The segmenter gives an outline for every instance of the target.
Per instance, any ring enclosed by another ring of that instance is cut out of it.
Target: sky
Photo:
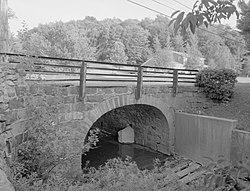
[[[22,28],[22,24],[23,20],[27,24],[29,29],[38,26],[39,24],[43,24],[52,22],[61,21],[66,22],[72,20],[79,20],[83,19],[87,16],[92,16],[99,20],[102,20],[106,18],[119,18],[123,20],[130,18],[140,20],[144,18],[148,17],[153,19],[156,18],[157,13],[151,11],[127,1],[128,0],[8,0],[8,6],[14,11],[17,18],[9,21],[11,33],[15,34]],[[182,10],[187,12],[190,11],[187,7],[192,7],[196,0],[131,0],[141,4],[163,13],[167,15],[171,15],[174,11],[174,9],[178,10]],[[237,18],[233,17],[228,20],[222,24],[228,24],[234,29],[236,25],[236,19]],[[160,3],[164,4],[166,6],[158,4]],[[182,4],[176,3],[178,2]]]

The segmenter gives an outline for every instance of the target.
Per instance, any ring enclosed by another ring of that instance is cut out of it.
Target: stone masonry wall
[[[1,160],[6,156],[14,156],[19,145],[28,139],[29,129],[32,128],[30,121],[32,121],[31,114],[28,105],[31,104],[37,108],[45,106],[49,106],[55,109],[56,113],[53,120],[62,127],[68,127],[77,131],[84,139],[94,122],[107,112],[119,107],[136,104],[144,104],[156,107],[161,111],[166,118],[169,124],[169,131],[170,142],[161,148],[162,151],[170,149],[165,147],[173,147],[174,141],[174,112],[178,110],[195,113],[199,113],[200,109],[206,107],[210,107],[209,103],[202,94],[198,92],[197,88],[191,86],[179,87],[177,96],[173,97],[171,88],[167,86],[144,86],[140,101],[135,99],[135,87],[86,87],[85,101],[81,102],[78,97],[79,93],[79,87],[65,84],[49,84],[29,82],[25,80],[26,73],[20,64],[0,63],[0,132]],[[78,161],[80,167],[80,158]]]
[[[55,121],[61,125],[70,126],[79,129],[80,132],[86,135],[89,129],[96,120],[103,114],[115,108],[125,105],[141,103],[135,100],[134,97],[135,87],[88,87],[86,90],[85,102],[80,102],[78,97],[79,87],[75,86],[53,85],[48,85],[29,83],[22,81],[22,83],[12,82],[12,83],[8,81],[5,89],[4,98],[5,101],[1,103],[1,120],[2,128],[7,130],[9,136],[6,140],[11,143],[12,149],[8,149],[8,152],[11,151],[15,152],[15,148],[23,142],[27,140],[29,127],[28,123],[30,119],[27,109],[27,104],[31,102],[35,107],[40,107],[46,105],[58,108],[58,115]],[[157,87],[144,87],[142,96],[152,97],[160,100],[165,103],[165,106],[171,114],[172,115],[176,110],[189,111],[193,113],[199,113],[199,109],[204,107],[204,97],[198,93],[195,87],[179,88],[179,92],[176,97],[172,97],[171,88],[164,86],[159,86]],[[100,109],[100,103],[106,103],[101,105]]]
[[[58,109],[57,110],[58,114],[54,120],[58,123],[67,125],[68,123],[77,124],[82,123],[87,116],[87,112],[93,109],[96,105],[112,96],[127,93],[132,94],[133,89],[126,87],[102,88],[86,88],[86,94],[85,103],[79,101],[79,86],[60,85],[56,84],[45,85],[40,83],[34,83],[25,81],[25,72],[20,69],[16,69],[17,65],[1,64],[1,75],[0,106],[0,122],[2,131],[6,131],[6,136],[5,140],[9,140],[13,149],[28,139],[29,120],[31,120],[28,107],[28,104],[32,104],[36,107],[50,106]],[[8,152],[12,150],[8,148]]]
[[[5,172],[8,172],[8,167],[6,163],[6,159],[10,153],[11,149],[10,140],[14,137],[16,132],[11,130],[14,126],[18,126],[21,124],[15,123],[21,115],[21,109],[23,106],[23,100],[19,99],[18,96],[19,93],[16,87],[22,87],[25,83],[24,77],[26,74],[22,68],[15,65],[14,64],[0,63],[0,180],[1,178],[0,185],[0,190],[13,191],[14,189],[10,182],[8,180]]]

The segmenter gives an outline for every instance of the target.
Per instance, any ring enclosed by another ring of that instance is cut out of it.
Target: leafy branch
[[[180,28],[181,28],[181,30],[185,32],[189,27],[194,35],[196,29],[197,28],[204,24],[207,27],[211,24],[219,22],[220,24],[222,19],[228,19],[234,14],[236,14],[238,20],[239,16],[239,12],[238,12],[236,7],[233,3],[233,0],[220,0],[216,1],[212,0],[198,0],[193,6],[192,11],[185,15],[185,11],[181,12],[180,10],[174,12],[171,16],[172,20],[170,21],[169,25],[174,24],[174,29],[175,35]],[[176,16],[175,18],[173,17]]]

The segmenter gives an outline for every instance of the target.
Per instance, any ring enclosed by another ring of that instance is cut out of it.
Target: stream
[[[161,161],[163,161],[169,156],[153,150],[133,143],[132,144],[128,144],[120,143],[116,141],[109,141],[105,140],[99,142],[95,149],[91,149],[87,154],[82,156],[82,166],[84,167],[87,161],[89,161],[89,162],[88,166],[97,168],[101,165],[104,165],[107,160],[110,159],[116,158],[118,157],[124,159],[128,156],[132,158],[133,161],[135,161],[139,169],[152,169],[153,167],[153,162],[156,158],[160,160]]]

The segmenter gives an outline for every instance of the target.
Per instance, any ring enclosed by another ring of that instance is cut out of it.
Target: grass
[[[238,120],[237,130],[238,129],[245,130],[250,132],[250,78],[246,78],[240,77],[238,78],[238,82],[236,85],[234,89],[234,93],[233,97],[231,101],[227,103],[217,104],[212,107],[209,108],[204,111],[204,114],[212,116]]]

